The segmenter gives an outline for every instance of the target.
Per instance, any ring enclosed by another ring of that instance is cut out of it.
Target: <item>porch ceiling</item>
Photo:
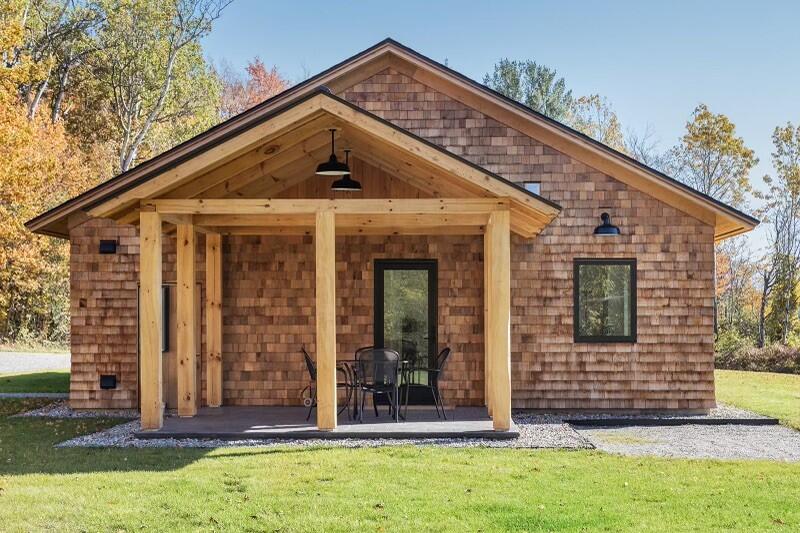
[[[442,199],[503,199],[504,208],[512,212],[512,231],[527,237],[537,234],[558,214],[560,207],[486,170],[387,122],[325,91],[319,91],[287,106],[266,120],[136,185],[107,196],[88,210],[88,215],[113,218],[123,223],[137,223],[142,204],[158,199],[161,211],[168,215],[198,215],[192,223],[226,233],[280,233],[308,231],[313,227],[313,218],[298,220],[299,215],[310,216],[321,207],[304,200],[304,213],[247,212],[247,203],[229,200],[256,199],[256,204],[265,204],[285,191],[309,179],[324,179],[313,174],[316,167],[330,152],[330,128],[336,128],[337,155],[341,157],[343,148],[350,148],[354,157],[411,186],[425,196]],[[400,213],[396,210],[373,212],[367,203],[351,203],[347,209],[367,208],[366,212],[337,215],[337,225],[344,233],[391,232],[432,232],[435,227],[453,233],[479,233],[489,211],[482,210],[480,214],[417,212]],[[228,200],[215,206],[238,205],[229,212],[207,212],[177,213],[162,211],[168,200],[202,200]],[[364,194],[336,193],[337,197],[369,199],[372,192],[365,189]],[[165,221],[179,220],[167,215]]]

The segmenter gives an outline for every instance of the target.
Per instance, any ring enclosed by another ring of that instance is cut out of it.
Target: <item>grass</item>
[[[716,393],[718,401],[778,419],[784,424],[800,430],[800,375],[723,370],[717,370],[715,374],[716,380]]]
[[[8,418],[9,414],[38,404],[28,401],[0,401],[0,522],[4,531],[40,530],[79,531],[187,530],[284,531],[479,531],[587,530],[596,531],[757,530],[800,529],[800,465],[769,462],[733,462],[619,457],[592,451],[547,451],[394,447],[370,449],[313,448],[163,449],[59,449],[52,446],[70,437],[104,428],[119,422],[112,420],[59,420]]]
[[[66,372],[51,371],[51,372],[28,373],[16,374],[0,374],[0,393],[15,393],[26,392],[49,393],[65,393],[69,391],[70,373]]]

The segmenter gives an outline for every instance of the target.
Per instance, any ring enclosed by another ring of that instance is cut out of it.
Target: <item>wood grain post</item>
[[[490,355],[492,344],[490,341],[489,324],[489,310],[491,303],[492,288],[490,263],[489,262],[491,255],[489,248],[490,239],[488,235],[488,227],[483,236],[484,250],[484,353],[484,379],[485,383],[484,392],[484,398],[487,409],[490,416],[492,415],[492,396],[493,392],[491,372],[491,367],[492,359]]]
[[[223,378],[222,365],[222,241],[220,233],[206,233],[206,333],[207,337],[206,342],[207,404],[211,407],[218,407],[222,405],[223,392],[222,387]]]
[[[493,426],[496,431],[508,431],[511,425],[511,387],[510,364],[510,213],[506,211],[491,213],[487,227],[487,233],[489,258],[486,262],[489,270],[491,296],[489,310],[489,348],[492,388],[491,398]]]
[[[196,278],[195,265],[195,230],[192,224],[177,224],[177,303],[176,315],[177,337],[177,361],[178,416],[191,417],[197,413],[196,366],[197,349],[196,342],[196,321],[195,312],[196,308],[195,293]]]
[[[161,216],[156,212],[143,210],[140,214],[140,259],[139,340],[140,391],[141,425],[143,430],[157,430],[163,426],[162,371],[162,233]]]
[[[336,322],[335,279],[335,217],[333,211],[321,211],[316,214],[315,227],[316,285],[316,337],[317,389],[317,425],[320,430],[334,430],[337,424],[336,357]]]

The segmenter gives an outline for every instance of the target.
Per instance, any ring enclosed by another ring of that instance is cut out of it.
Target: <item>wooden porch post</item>
[[[177,224],[177,310],[176,314],[177,330],[177,357],[178,363],[177,378],[178,400],[178,416],[193,417],[197,412],[196,369],[196,348],[195,291],[196,280],[195,263],[195,230],[192,224]]]
[[[510,364],[510,211],[499,211],[491,214],[486,232],[489,256],[485,264],[489,270],[488,274],[491,294],[488,315],[488,339],[491,374],[491,401],[493,424],[495,430],[506,431],[511,427],[511,387]]]
[[[317,425],[320,430],[334,430],[337,425],[336,354],[336,325],[335,288],[335,215],[331,210],[316,212],[315,225],[316,289],[316,336],[317,390]]]
[[[493,389],[491,373],[491,367],[492,359],[490,352],[492,347],[489,324],[489,310],[491,306],[491,297],[493,289],[490,264],[491,252],[489,248],[490,242],[488,227],[483,239],[484,243],[484,354],[485,403],[490,417],[492,414],[492,399]]]
[[[162,378],[162,352],[162,235],[161,216],[158,212],[142,210],[140,214],[140,292],[139,311],[140,387],[141,425],[143,430],[152,430],[161,429],[163,422]]]
[[[206,233],[206,240],[206,342],[207,402],[210,407],[218,407],[222,405],[223,392],[222,386],[222,256],[221,235],[217,233]]]

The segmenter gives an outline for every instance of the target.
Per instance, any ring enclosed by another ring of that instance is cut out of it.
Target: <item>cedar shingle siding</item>
[[[565,409],[707,409],[714,405],[713,368],[713,228],[397,72],[387,70],[346,90],[342,95],[359,106],[515,182],[541,181],[541,195],[563,206],[563,211],[538,237],[528,240],[512,235],[512,395],[514,408]],[[301,344],[314,348],[314,251],[311,237],[236,237],[225,237],[223,322],[224,402],[230,405],[297,405],[307,376],[298,351]],[[337,336],[340,358],[372,342],[372,271],[374,258],[433,258],[439,261],[439,344],[454,347],[443,382],[446,403],[466,405],[483,403],[483,246],[480,236],[382,237],[337,237]],[[136,293],[138,262],[135,228],[92,220],[72,230],[72,402],[75,407],[136,407]],[[638,263],[638,339],[636,344],[574,344],[572,333],[572,259],[578,257],[636,258]],[[426,195],[356,161],[353,169],[363,178],[365,196],[417,197]],[[602,211],[609,211],[624,235],[609,239],[591,235]],[[327,190],[309,182],[282,193],[284,197],[323,197]],[[164,280],[174,280],[174,238],[165,238]],[[96,250],[99,239],[121,237],[117,256],[100,256]],[[117,391],[99,391],[99,373],[120,373],[120,385]],[[198,257],[198,280],[204,281],[202,257]],[[394,181],[393,186],[371,187],[367,184]]]

